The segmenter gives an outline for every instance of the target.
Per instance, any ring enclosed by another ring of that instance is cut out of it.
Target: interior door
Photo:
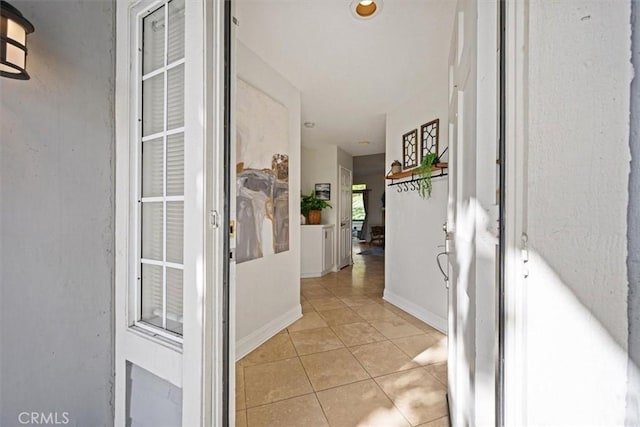
[[[339,258],[338,265],[340,269],[352,264],[351,226],[352,218],[352,171],[343,167],[340,167],[340,218],[339,243],[339,249],[338,254]]]
[[[466,81],[461,81],[454,86],[451,101],[451,132],[449,191],[449,205],[446,223],[444,227],[445,237],[445,250],[449,256],[449,271],[448,275],[449,297],[448,321],[449,325],[448,343],[449,355],[448,383],[452,425],[464,425],[474,418],[473,385],[471,381],[475,373],[474,347],[475,343],[474,335],[475,331],[472,307],[472,292],[470,280],[471,254],[468,218],[468,200],[464,196],[465,190],[464,181],[466,177],[465,165],[468,155],[464,142],[465,134],[465,99]]]
[[[451,45],[449,63],[449,167],[449,197],[447,221],[444,227],[446,243],[444,251],[448,254],[449,318],[449,398],[452,425],[495,425],[497,370],[497,327],[496,290],[498,281],[497,196],[497,130],[498,126],[497,91],[498,76],[497,63],[497,2],[479,2],[475,0],[459,1]]]
[[[464,223],[465,195],[465,181],[473,171],[466,170],[465,163],[469,155],[465,137],[466,116],[465,101],[469,101],[468,90],[470,67],[469,59],[464,54],[464,29],[465,11],[459,4],[451,43],[449,65],[449,124],[450,128],[449,181],[449,196],[447,221],[443,228],[445,235],[445,249],[449,261],[448,284],[449,293],[448,300],[448,349],[449,353],[448,366],[448,376],[450,416],[452,426],[469,424],[473,418],[473,393],[471,379],[474,373],[473,357],[471,352],[473,343],[469,336],[470,309],[469,284],[469,235]],[[462,250],[466,253],[466,257],[462,256]]]
[[[458,169],[457,158],[457,129],[458,125],[457,114],[458,96],[457,89],[450,82],[449,127],[449,172],[448,183],[449,187],[448,199],[447,222],[442,226],[445,234],[445,252],[448,256],[449,265],[448,272],[445,278],[448,294],[448,397],[451,420],[457,419],[459,400],[457,390],[457,373],[458,347],[457,340],[459,336],[458,330],[458,305],[457,300],[458,286],[458,271],[455,267],[455,246],[454,233],[456,221],[457,203],[457,173]]]

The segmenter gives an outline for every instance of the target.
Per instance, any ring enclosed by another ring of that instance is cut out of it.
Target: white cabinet
[[[333,269],[334,259],[334,226],[329,224],[327,225],[301,225],[301,277],[305,278],[314,277],[320,277],[329,272]]]

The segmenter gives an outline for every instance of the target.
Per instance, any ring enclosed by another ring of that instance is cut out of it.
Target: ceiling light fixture
[[[354,0],[351,4],[350,8],[355,17],[361,19],[370,19],[377,15],[381,9],[383,0]]]
[[[315,127],[315,123],[313,122],[307,121],[309,122],[304,122],[303,126],[304,125],[307,128],[313,128]]]
[[[0,1],[0,76],[23,80],[28,80],[30,77],[26,70],[26,58],[27,54],[26,39],[26,35],[34,32],[34,27],[18,10],[5,1]]]
[[[362,145],[369,145],[370,143],[370,141],[366,140],[363,140],[359,141],[359,144]]]

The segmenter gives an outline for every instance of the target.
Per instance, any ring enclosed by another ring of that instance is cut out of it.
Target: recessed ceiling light
[[[307,128],[313,128],[315,127],[315,123],[313,122],[307,121],[309,122],[304,122],[303,126],[304,125]]]
[[[355,17],[362,19],[370,19],[377,15],[381,9],[383,0],[353,0],[350,6],[351,10]]]
[[[359,144],[362,145],[366,145],[370,144],[370,141],[366,140],[363,140],[359,141]]]

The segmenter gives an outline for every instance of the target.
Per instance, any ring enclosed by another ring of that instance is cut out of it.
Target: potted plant
[[[333,208],[330,204],[323,200],[317,199],[315,195],[313,190],[309,195],[302,195],[301,200],[301,212],[307,219],[307,223],[314,225],[320,224],[321,220],[321,215],[322,209],[327,208]]]
[[[418,169],[418,173],[421,177],[418,182],[418,189],[419,195],[423,198],[427,198],[431,196],[432,186],[431,176],[432,170],[432,165],[437,164],[438,156],[434,153],[428,153],[423,159]]]

